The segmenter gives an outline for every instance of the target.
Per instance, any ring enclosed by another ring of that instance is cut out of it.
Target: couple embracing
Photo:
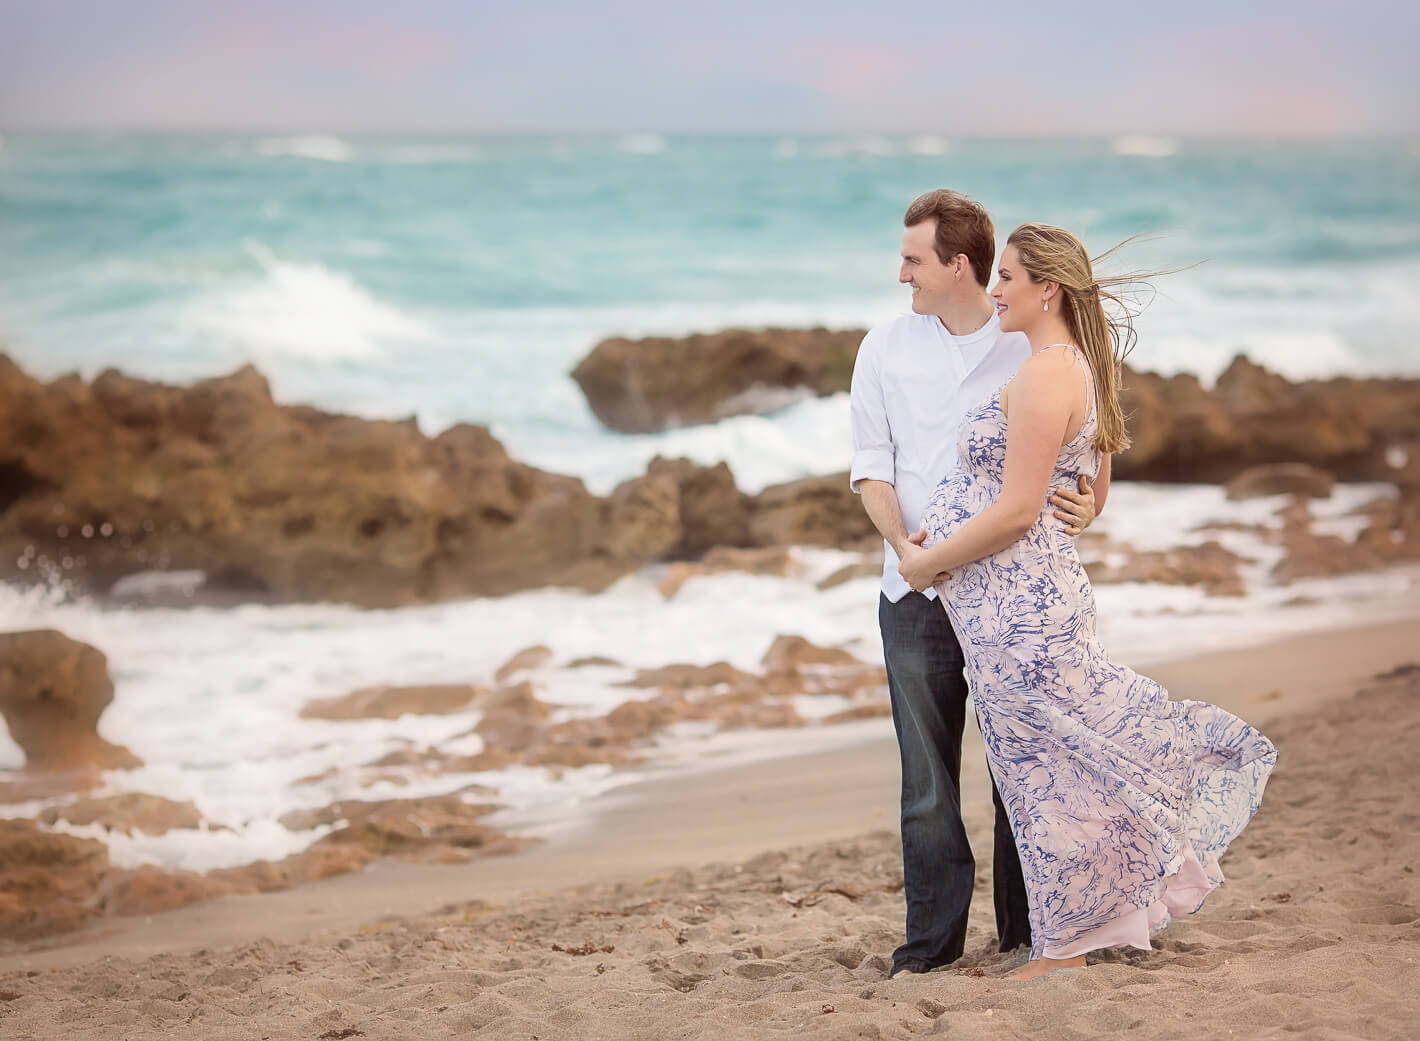
[[[1145,948],[1173,914],[1192,913],[1222,880],[1217,859],[1256,811],[1277,753],[1267,739],[1240,719],[1204,702],[1171,701],[1161,685],[1110,660],[1096,639],[1094,597],[1072,539],[1104,508],[1112,455],[1129,445],[1119,399],[1120,365],[1133,340],[1127,309],[1113,319],[1104,310],[1112,281],[1098,277],[1081,242],[1068,231],[1042,224],[1023,224],[1009,236],[988,296],[995,245],[993,224],[977,202],[941,189],[919,197],[905,213],[900,281],[911,286],[914,313],[872,329],[860,347],[852,380],[853,487],[887,544],[879,618],[902,771],[901,826],[907,911],[905,943],[894,953],[892,972],[927,972],[963,954],[975,866],[960,815],[959,780],[966,697],[971,694],[986,747],[996,810],[993,868],[996,923],[1002,952],[1028,943],[1031,957],[1012,977],[1084,965],[1087,951],[1126,945]]]

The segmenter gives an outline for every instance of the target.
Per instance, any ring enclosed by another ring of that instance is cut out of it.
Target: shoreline
[[[273,894],[223,897],[156,916],[101,919],[77,931],[0,956],[0,974],[70,967],[113,957],[144,957],[267,940],[282,943],[367,929],[375,922],[419,916],[472,903],[509,906],[591,884],[634,883],[660,873],[753,857],[790,846],[845,841],[869,834],[896,831],[897,751],[890,731],[839,747],[648,779],[619,787],[583,805],[584,822],[522,852],[443,867],[383,861],[364,871]],[[1250,647],[1217,651],[1138,667],[1167,686],[1173,699],[1206,699],[1263,727],[1350,694],[1364,679],[1420,660],[1414,618],[1338,630],[1295,634]],[[989,797],[979,733],[969,725],[963,759],[963,815],[989,818]]]

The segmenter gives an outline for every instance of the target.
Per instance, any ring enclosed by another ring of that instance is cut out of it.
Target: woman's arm
[[[1079,384],[1078,368],[1065,352],[1046,352],[1033,357],[1024,364],[1010,385],[1010,414],[1007,420],[1007,444],[1002,493],[996,502],[964,524],[946,540],[903,561],[899,571],[914,589],[925,589],[938,574],[992,554],[1016,542],[1036,522],[1046,498],[1050,480],[1074,407],[1074,390]]]

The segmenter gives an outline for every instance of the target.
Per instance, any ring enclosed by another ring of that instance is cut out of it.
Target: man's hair
[[[975,277],[983,288],[988,285],[995,255],[994,230],[991,220],[980,204],[958,192],[946,189],[939,189],[922,194],[907,208],[903,226],[910,227],[932,218],[936,218],[935,251],[943,264],[950,264],[956,255],[963,254],[967,257]]]

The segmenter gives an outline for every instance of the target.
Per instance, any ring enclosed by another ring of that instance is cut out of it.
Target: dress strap
[[[1082,351],[1075,345],[1063,342],[1042,347],[1042,352],[1057,347],[1064,347],[1075,353],[1078,357],[1085,380],[1087,397],[1087,406],[1086,413],[1081,429],[1087,424],[1094,410],[1095,402],[1093,379],[1089,364]]]

